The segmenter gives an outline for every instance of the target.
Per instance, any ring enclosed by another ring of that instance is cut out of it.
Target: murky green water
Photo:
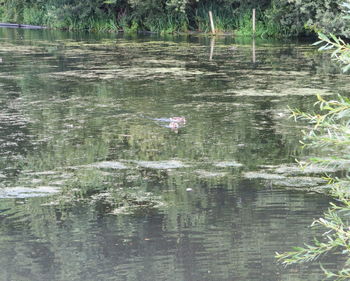
[[[345,90],[350,78],[343,76],[326,56],[322,57],[307,43],[249,40],[226,38],[176,37],[95,35],[9,29],[0,29],[0,202],[0,280],[259,280],[320,280],[322,273],[317,265],[285,269],[275,264],[274,255],[313,237],[308,225],[328,207],[329,198],[304,191],[320,188],[325,183],[319,180],[319,173],[332,171],[312,168],[300,170],[295,163],[295,158],[302,159],[313,151],[301,151],[299,141],[304,124],[296,124],[289,118],[288,106],[310,110],[315,100],[315,94],[331,95]],[[187,122],[173,122],[170,117],[184,116]],[[332,266],[336,265],[335,259],[324,262]]]

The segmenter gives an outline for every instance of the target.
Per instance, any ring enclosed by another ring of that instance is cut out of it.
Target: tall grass
[[[210,32],[209,11],[212,11],[213,15],[216,32],[234,32],[235,35],[244,36],[249,36],[253,35],[252,10],[250,9],[239,9],[224,7],[224,8],[217,4],[212,3],[209,5],[199,5],[193,16],[193,25],[199,32]],[[263,11],[257,8],[256,15],[256,24],[255,35],[263,37],[278,36],[283,36],[287,35],[282,28],[277,25],[269,15],[269,12]]]
[[[151,18],[145,21],[144,25],[145,29],[153,32],[168,33],[180,32],[184,32],[188,31],[188,20],[186,16],[185,15],[169,14],[163,15],[165,16],[155,18]]]
[[[209,5],[199,4],[198,8],[194,12],[191,16],[193,20],[193,24],[192,28],[194,28],[201,32],[209,32],[210,30],[209,11],[212,11],[213,14],[214,24],[217,32],[232,31],[236,28],[236,19],[235,21],[236,11],[232,8],[223,8],[218,4],[212,3]]]
[[[38,7],[28,7],[23,10],[23,19],[24,23],[34,25],[47,25],[48,21],[47,16],[45,11],[37,8]]]
[[[106,19],[96,18],[90,18],[88,21],[87,29],[90,31],[105,32],[118,31],[119,27],[118,23],[113,19],[112,18]]]

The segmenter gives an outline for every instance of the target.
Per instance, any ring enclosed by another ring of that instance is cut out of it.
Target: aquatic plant
[[[212,11],[213,15],[214,22],[215,28],[217,32],[232,31],[237,28],[236,23],[237,25],[236,15],[237,11],[232,7],[226,7],[213,3],[207,4],[207,5],[201,2],[195,10],[193,10],[193,14],[191,15],[193,28],[197,29],[203,32],[210,32],[209,11]]]
[[[108,210],[113,214],[136,212],[142,211],[144,212],[148,210],[161,207],[166,205],[163,197],[155,195],[153,192],[148,192],[141,186],[128,186],[123,180],[118,178],[118,175],[113,175],[107,172],[100,170],[91,168],[89,169],[81,169],[76,171],[74,176],[70,179],[62,190],[60,195],[57,197],[59,202],[69,203],[70,204],[77,201],[86,200],[91,203],[103,204],[106,210]]]
[[[63,189],[63,194],[68,195],[73,199],[81,198],[85,198],[92,195],[103,191],[107,189],[112,185],[108,183],[108,178],[102,172],[97,170],[90,169],[88,170],[77,171],[73,177],[69,181]]]

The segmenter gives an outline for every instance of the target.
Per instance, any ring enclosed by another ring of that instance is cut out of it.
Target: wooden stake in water
[[[213,37],[211,38],[210,47],[210,55],[209,60],[211,61],[213,58],[214,51],[215,45],[215,37]]]
[[[255,24],[256,18],[256,11],[257,10],[253,9],[252,19],[253,33],[255,36],[256,26],[256,22]]]
[[[213,18],[212,12],[210,10],[209,12],[209,16],[210,22],[212,33],[213,34],[215,34],[215,28]]]
[[[252,47],[252,60],[255,65],[256,62],[256,49],[255,42],[255,38],[253,38]]]

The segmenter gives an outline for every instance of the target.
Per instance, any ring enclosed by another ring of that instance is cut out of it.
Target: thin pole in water
[[[252,47],[252,60],[255,65],[256,62],[256,49],[255,42],[255,38],[253,38]]]
[[[254,35],[255,35],[256,27],[256,21],[255,23],[256,19],[256,11],[257,10],[253,9],[252,20],[253,34]]]
[[[213,18],[212,11],[209,11],[209,16],[210,22],[212,33],[213,34],[215,35],[215,28]]]
[[[215,45],[215,37],[213,37],[211,38],[210,47],[211,47],[210,50],[210,55],[209,60],[211,61],[213,58],[214,51]]]

